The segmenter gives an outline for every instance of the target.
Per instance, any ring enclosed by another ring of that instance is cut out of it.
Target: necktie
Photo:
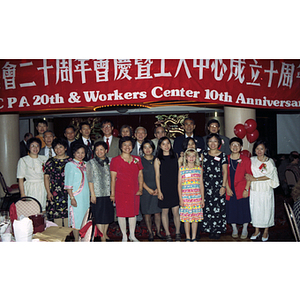
[[[142,150],[141,145],[137,146],[139,147],[139,156],[142,156],[143,154]]]
[[[107,138],[106,141],[107,146],[108,146],[107,152],[109,152],[109,138]]]
[[[53,157],[52,156],[52,148],[51,147],[47,149],[49,149],[49,158]]]
[[[90,140],[87,140],[89,150],[88,148],[88,151],[91,152],[91,158],[95,157],[93,156],[93,152],[91,148],[91,144]]]

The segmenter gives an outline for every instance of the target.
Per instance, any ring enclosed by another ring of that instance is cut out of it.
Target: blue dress
[[[90,205],[90,195],[88,183],[86,175],[86,162],[80,162],[74,159],[67,163],[65,167],[65,189],[73,189],[73,194],[77,203],[77,207],[72,206],[70,196],[68,196],[68,208],[69,220],[68,225],[73,228],[80,229],[84,216],[88,209]]]

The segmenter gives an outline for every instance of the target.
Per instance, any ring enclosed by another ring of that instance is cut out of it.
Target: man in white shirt
[[[146,128],[140,126],[135,129],[135,134],[136,142],[134,147],[131,153],[132,155],[141,156],[143,155],[142,148],[141,150],[141,145],[147,136],[147,132]]]
[[[56,156],[56,154],[53,148],[52,147],[52,143],[55,137],[54,133],[50,130],[48,130],[44,132],[44,139],[46,146],[41,149],[39,153],[40,155],[44,155],[48,157],[46,158],[50,158]]]
[[[121,152],[119,148],[119,138],[113,136],[114,125],[112,121],[108,119],[106,119],[101,122],[100,126],[104,136],[94,142],[103,141],[108,145],[108,148],[107,157],[110,159],[117,156],[121,154]]]

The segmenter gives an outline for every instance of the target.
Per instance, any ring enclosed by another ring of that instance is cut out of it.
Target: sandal
[[[179,233],[177,234],[175,234],[175,241],[178,242],[176,241],[180,242],[181,240],[181,234]]]
[[[185,242],[190,242],[191,240],[187,238],[186,240],[185,238]]]
[[[191,242],[197,242],[197,241],[196,237],[195,239],[191,239]]]
[[[172,242],[172,240],[171,235],[166,235],[166,241],[168,242]]]

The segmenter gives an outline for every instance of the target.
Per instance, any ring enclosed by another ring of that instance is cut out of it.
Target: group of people
[[[149,241],[153,241],[155,237],[168,241],[172,241],[169,218],[171,214],[175,225],[175,241],[181,241],[181,223],[184,229],[186,242],[193,242],[199,239],[201,231],[209,233],[209,238],[218,239],[226,230],[227,223],[232,225],[232,237],[238,238],[238,225],[242,225],[241,239],[246,239],[248,235],[248,225],[251,221],[256,230],[250,239],[258,239],[260,235],[260,228],[265,228],[261,240],[268,241],[268,228],[274,225],[274,190],[279,184],[277,170],[273,161],[269,156],[267,145],[261,140],[255,142],[253,149],[253,156],[249,158],[240,154],[243,144],[242,140],[236,137],[230,139],[219,134],[220,124],[214,118],[207,123],[208,136],[203,137],[193,135],[196,125],[193,119],[187,117],[183,123],[184,135],[177,137],[173,140],[167,137],[165,127],[157,126],[154,131],[154,139],[147,139],[147,130],[141,126],[137,127],[134,132],[131,126],[123,125],[120,129],[120,137],[113,136],[114,125],[111,120],[103,120],[100,126],[103,133],[102,137],[95,141],[90,138],[91,126],[86,122],[80,123],[79,130],[82,136],[75,141],[75,129],[72,125],[65,128],[64,138],[55,137],[54,133],[37,123],[38,136],[29,138],[27,142],[28,155],[20,158],[17,171],[21,196],[31,196],[39,200],[48,219],[60,225],[80,229],[85,214],[90,207],[98,228],[102,234],[101,241],[109,240],[107,233],[109,225],[117,217],[123,241],[138,241],[135,235],[136,222],[144,218],[149,234]],[[79,239],[78,230],[75,230],[75,240]],[[166,234],[161,235],[161,224]],[[46,145],[43,148],[40,136]],[[152,215],[154,220],[155,230],[153,230]],[[127,219],[129,230],[129,237],[127,233]]]

